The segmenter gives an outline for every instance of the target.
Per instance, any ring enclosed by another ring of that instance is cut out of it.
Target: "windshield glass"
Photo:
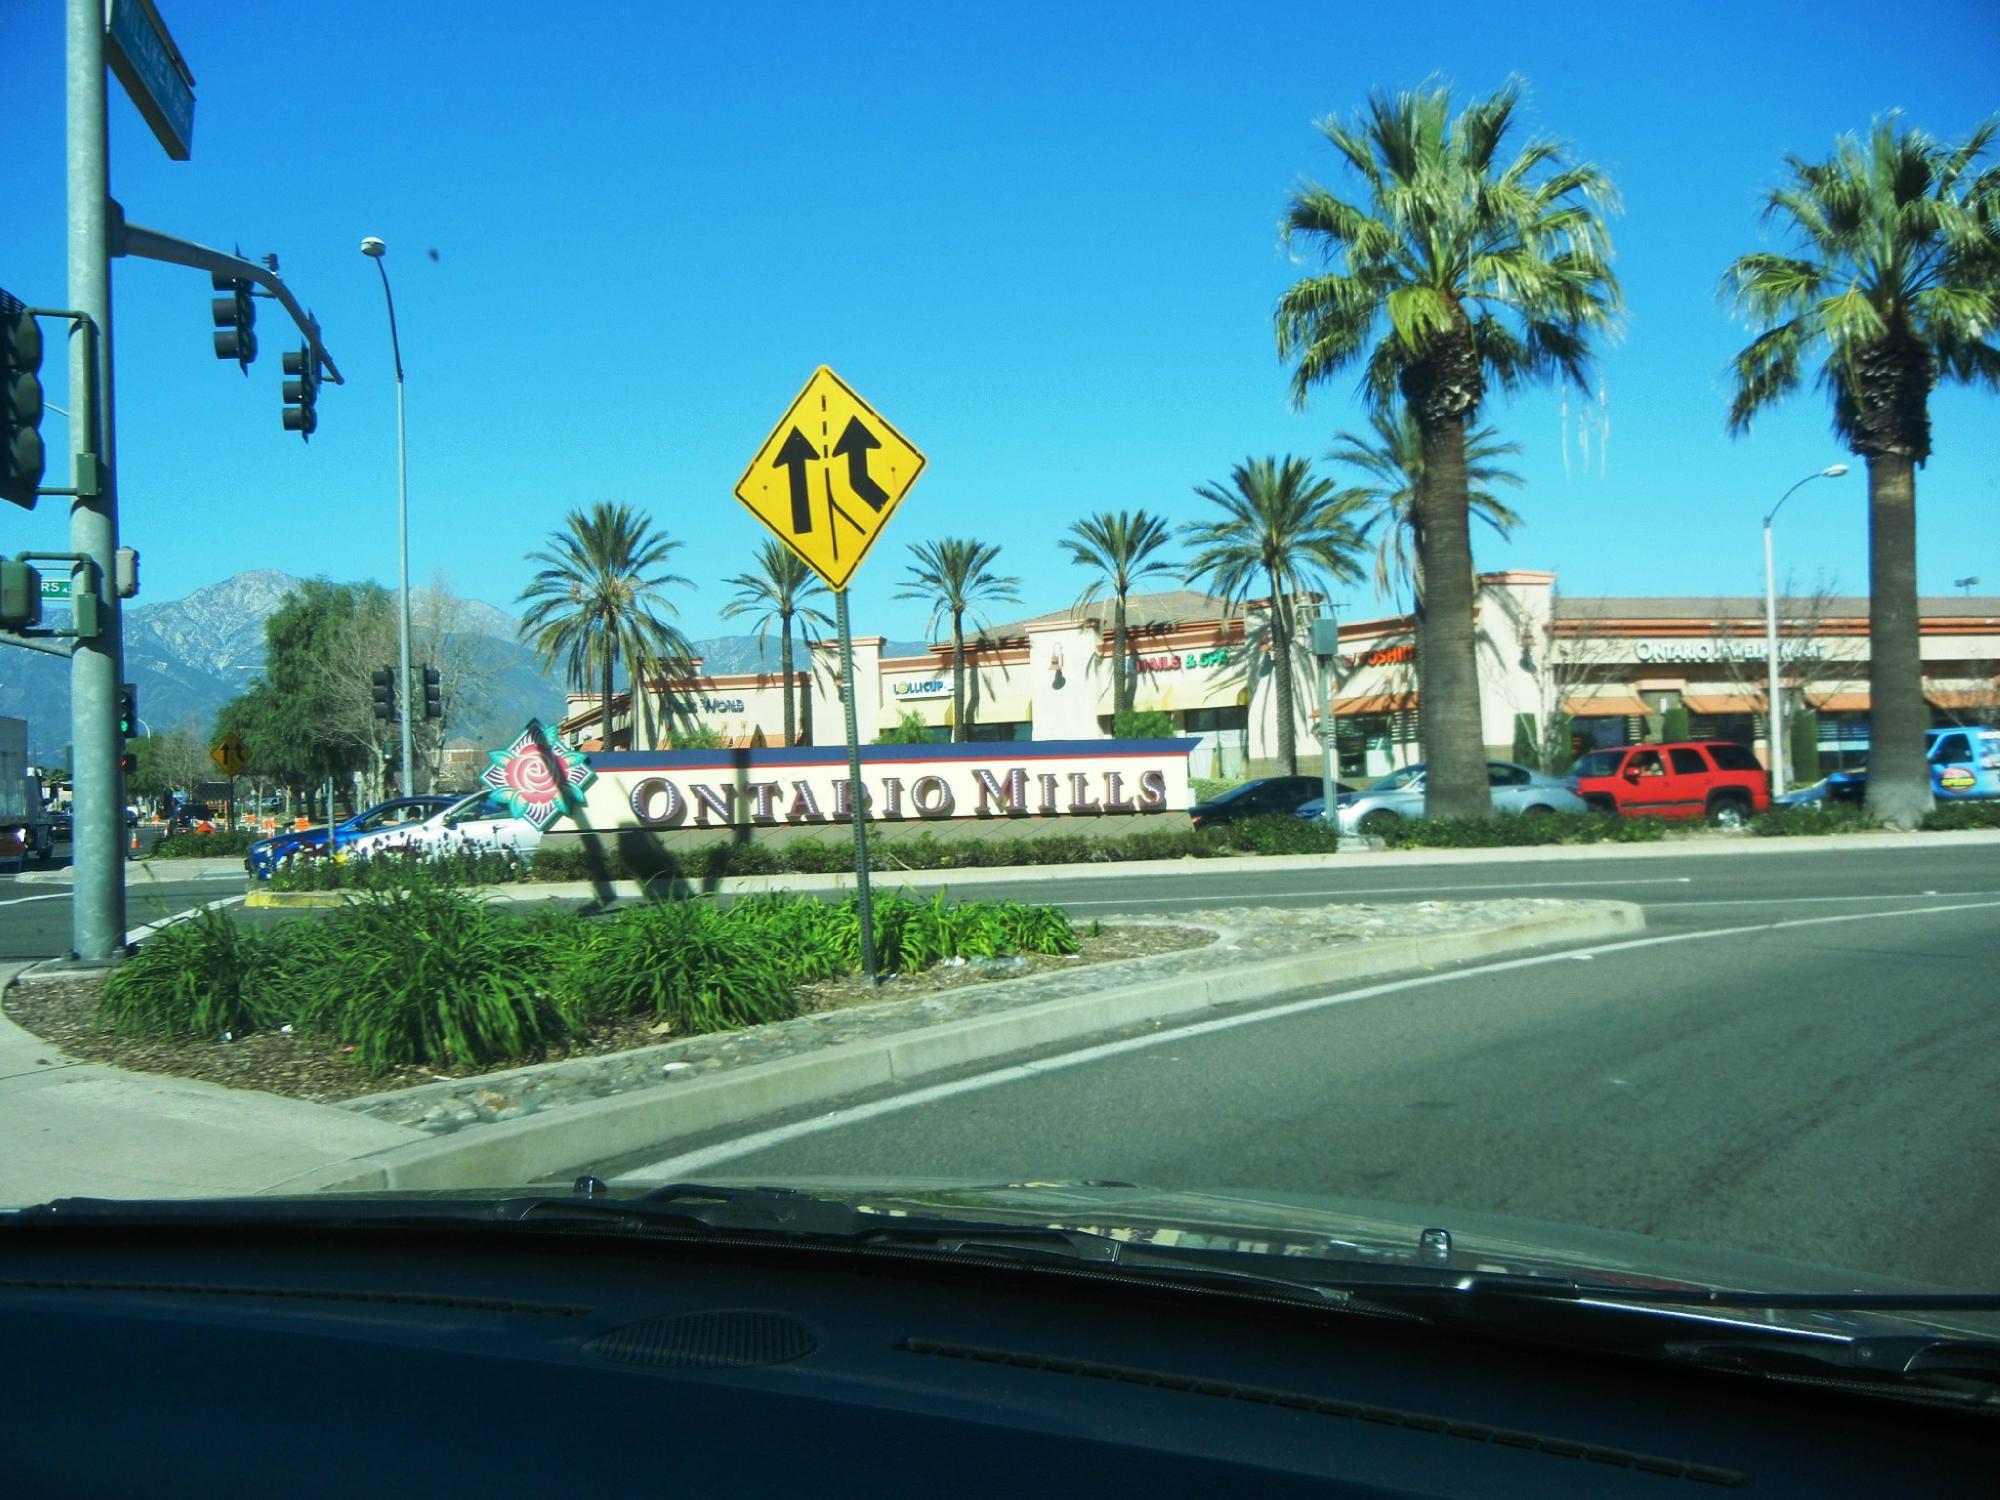
[[[1999,1290],[2000,564],[1996,510],[2000,28],[1992,3],[1826,1],[1780,24],[1701,6],[1140,6],[483,5],[149,6],[199,86],[191,138],[109,64],[103,142],[67,91],[71,4],[7,7],[5,254],[0,272],[0,1202],[494,1186],[494,1161],[549,1184],[810,1183],[832,1197],[1041,1184],[1029,1220],[1266,1219],[1273,1243],[1413,1247],[1443,1226],[1463,1268],[1496,1245],[1626,1278]]]

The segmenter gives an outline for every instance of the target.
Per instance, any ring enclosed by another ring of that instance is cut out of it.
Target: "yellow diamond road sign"
[[[231,730],[211,751],[211,758],[226,775],[233,777],[239,775],[248,766],[250,758],[248,748],[235,732]]]
[[[925,465],[924,456],[829,368],[820,366],[756,454],[733,493],[834,590],[843,590]]]

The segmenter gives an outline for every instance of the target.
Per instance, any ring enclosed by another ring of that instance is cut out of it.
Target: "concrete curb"
[[[1644,930],[1644,914],[1635,903],[1604,902],[1519,923],[1458,934],[1396,939],[1243,965],[1232,970],[1136,984],[870,1040],[843,1044],[685,1084],[665,1084],[398,1146],[304,1174],[273,1191],[412,1189],[513,1185],[658,1146],[785,1109],[814,1105],[855,1091],[915,1080],[978,1062],[1131,1026],[1248,1004],[1315,987],[1428,969],[1538,948],[1607,939]]]
[[[876,870],[874,887],[923,886],[971,887],[1047,880],[1114,879],[1167,874],[1230,874],[1354,868],[1358,857],[1368,869],[1599,860],[1676,858],[1686,856],[1753,857],[1799,853],[1834,854],[1847,849],[1934,849],[1979,845],[2000,845],[2000,830],[1856,834],[1819,837],[1708,836],[1646,844],[1552,845],[1467,850],[1372,850],[1358,853],[1251,856],[935,870]],[[853,887],[851,874],[784,874],[727,877],[712,883],[682,883],[678,892],[722,895],[782,891],[805,892],[844,891]],[[480,888],[493,901],[598,900],[604,892],[588,880],[494,885]],[[338,905],[339,892],[253,892],[244,904],[257,909]],[[610,883],[611,898],[626,901],[645,899],[647,887],[628,879]]]

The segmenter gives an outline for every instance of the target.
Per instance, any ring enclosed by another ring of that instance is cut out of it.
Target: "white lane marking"
[[[683,1179],[722,1163],[810,1136],[949,1098],[1076,1067],[1163,1044],[1179,1044],[1188,1039],[1432,985],[1458,982],[1503,972],[1652,947],[1839,923],[2000,908],[2000,899],[1910,911],[1838,914],[1609,942],[1574,951],[1510,959],[1436,974],[1415,976],[1197,1023],[1152,1034],[1099,1044],[1031,1063],[1011,1065],[951,1082],[927,1086],[756,1133],[710,1147],[662,1159],[613,1179],[621,1183]]]
[[[1292,899],[1321,896],[1365,899],[1376,895],[1410,894],[1432,895],[1555,888],[1589,888],[1609,891],[1640,885],[1692,883],[1693,877],[1655,877],[1629,880],[1580,879],[1531,882],[1496,882],[1488,884],[1451,886],[1370,887],[1336,890],[1229,891],[1231,903],[1276,898]],[[1214,904],[1219,897],[1213,895],[1141,899],[1149,906],[1172,904]],[[1133,906],[1132,898],[1121,900],[1058,901],[1065,907],[1105,906]]]
[[[1650,907],[1689,907],[1775,905],[1785,906],[1811,904],[1893,901],[1914,901],[1935,898],[2000,897],[2000,890],[1941,891],[1860,895],[1778,897],[1760,898],[1674,899],[1658,900],[1646,903]]]
[[[242,902],[246,898],[243,893],[199,905],[126,931],[124,942],[128,947],[143,938],[164,928],[193,918],[205,911],[216,910]]]
[[[8,899],[0,902],[0,906],[8,906],[30,902],[67,899],[69,892],[48,893]]]

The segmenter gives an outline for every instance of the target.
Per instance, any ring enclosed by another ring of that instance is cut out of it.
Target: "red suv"
[[[1727,742],[1695,742],[1602,749],[1586,753],[1573,768],[1567,784],[1594,809],[1628,815],[1683,819],[1705,818],[1717,827],[1739,827],[1751,816],[1769,807],[1768,774],[1748,747]]]

